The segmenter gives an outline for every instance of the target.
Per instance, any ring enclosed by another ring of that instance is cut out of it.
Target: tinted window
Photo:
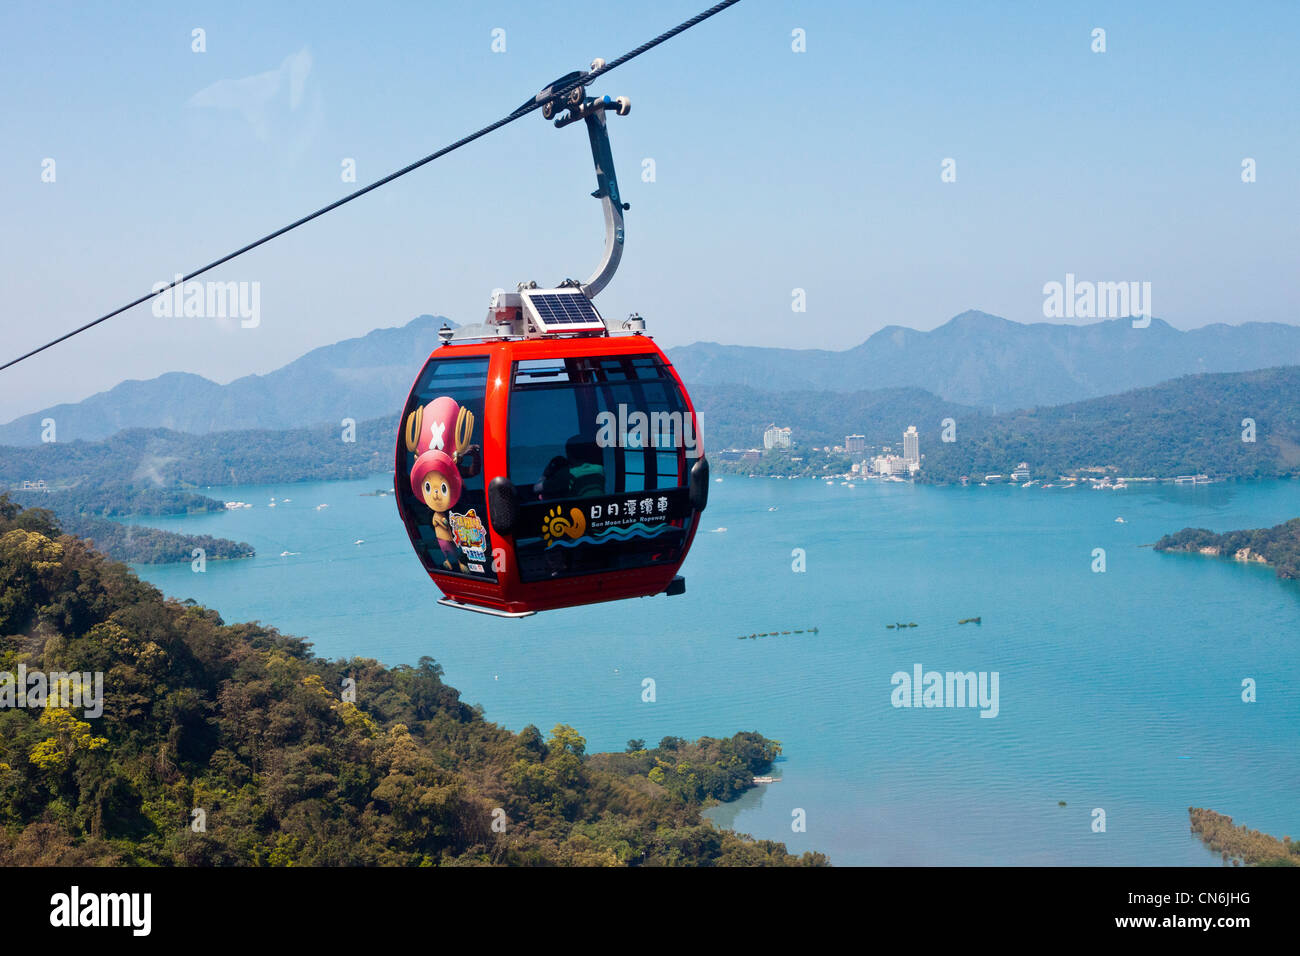
[[[676,382],[656,355],[520,362],[514,367],[510,403],[508,473],[522,507],[515,551],[524,580],[636,567],[676,560],[691,521],[683,494],[651,494],[685,488],[687,471],[698,455],[692,420]]]

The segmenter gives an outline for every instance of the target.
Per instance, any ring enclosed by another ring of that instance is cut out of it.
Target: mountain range
[[[1215,324],[1183,332],[1156,318],[1145,328],[1134,328],[1128,318],[1081,325],[1046,323],[1021,324],[978,311],[967,311],[929,332],[897,326],[885,327],[854,348],[841,351],[725,345],[704,342],[673,349],[668,353],[682,378],[690,385],[744,385],[771,391],[820,390],[843,392],[902,386],[922,388],[949,401],[999,411],[1067,403],[1147,386],[1193,373],[1243,371],[1300,363],[1300,327],[1276,323]]]
[[[61,404],[14,420],[0,427],[0,445],[40,444],[43,418],[55,419],[59,443],[77,440],[99,441],[125,429],[162,428],[194,434],[251,429],[287,429],[329,423],[336,425],[346,416],[358,421],[399,413],[419,369],[438,343],[437,329],[445,323],[454,328],[458,325],[440,316],[424,314],[399,327],[378,329],[364,335],[312,350],[291,363],[265,375],[248,375],[223,385],[192,373],[172,372],[144,381],[130,380],[74,404]]]
[[[760,442],[765,423],[790,414],[799,423],[799,447],[842,440],[845,428],[862,432],[871,446],[896,442],[907,423],[919,428],[923,480],[950,484],[965,475],[1005,474],[1024,460],[1035,477],[1052,478],[1073,470],[1103,468],[1113,476],[1172,476],[1203,473],[1224,478],[1300,477],[1300,365],[1247,372],[1192,375],[1150,387],[1067,405],[986,415],[915,389],[882,389],[857,393],[767,392],[741,387],[702,386],[693,390],[700,409],[705,446],[710,454],[727,446],[751,447]],[[58,508],[59,495],[73,495],[73,503],[114,487],[113,499],[124,503],[122,488],[188,488],[374,476],[391,470],[399,417],[392,411],[381,417],[356,423],[355,442],[342,442],[337,424],[280,430],[254,429],[197,435],[161,429],[129,429],[104,440],[0,448],[0,488],[39,478],[84,492],[36,493],[22,500]],[[943,435],[943,418],[951,419],[955,429],[948,442]]]
[[[869,393],[882,389],[923,390],[949,404],[996,411],[1062,404],[1143,387],[1194,373],[1246,371],[1282,365],[1300,365],[1300,327],[1275,323],[1217,324],[1182,332],[1158,319],[1136,330],[1127,319],[1080,325],[1016,322],[970,310],[931,331],[887,326],[856,347],[839,351],[699,343],[671,349],[667,353],[687,384],[693,387],[745,388],[767,392]],[[0,445],[40,444],[42,419],[54,418],[59,442],[103,439],[127,428],[163,428],[195,434],[248,429],[283,429],[396,415],[416,373],[437,342],[437,329],[448,319],[423,314],[403,326],[379,330],[314,350],[272,373],[245,376],[223,385],[190,373],[169,373],[147,381],[127,381],[78,403],[54,406],[0,426]]]

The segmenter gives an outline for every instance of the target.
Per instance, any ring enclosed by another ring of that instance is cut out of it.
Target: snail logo
[[[548,548],[566,537],[575,540],[583,536],[586,530],[586,521],[583,512],[577,508],[572,508],[568,517],[564,515],[562,507],[556,506],[547,513],[543,527],[543,534]]]

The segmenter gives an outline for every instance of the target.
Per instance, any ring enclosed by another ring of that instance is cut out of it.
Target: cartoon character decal
[[[405,446],[416,457],[410,473],[410,485],[413,492],[434,514],[431,520],[439,550],[431,554],[432,563],[444,570],[466,572],[474,570],[482,573],[487,549],[487,532],[473,508],[463,515],[452,512],[462,493],[464,479],[474,477],[481,469],[481,449],[471,442],[475,415],[450,397],[442,396],[411,412],[405,424]]]

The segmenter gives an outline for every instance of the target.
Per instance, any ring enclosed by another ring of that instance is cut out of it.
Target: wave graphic
[[[576,540],[558,540],[553,543],[553,547],[575,547],[585,543],[599,543],[610,540],[625,540],[636,537],[647,538],[657,537],[666,531],[674,530],[673,526],[666,524],[648,526],[641,522],[627,526],[610,529],[597,535],[586,535]]]

